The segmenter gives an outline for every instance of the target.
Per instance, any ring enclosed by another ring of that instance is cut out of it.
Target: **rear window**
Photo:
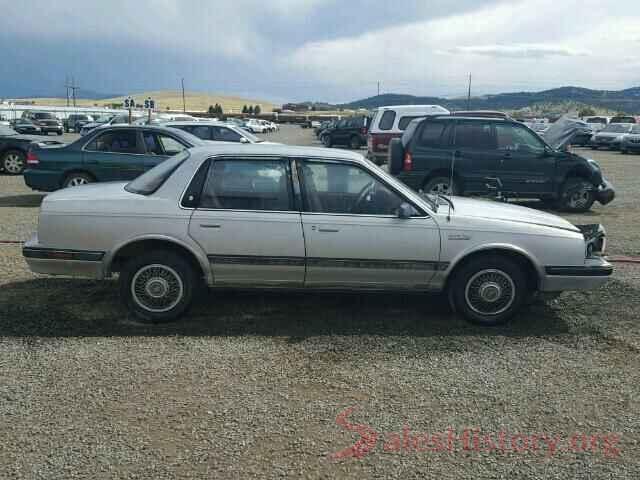
[[[185,150],[180,153],[168,159],[130,182],[125,186],[125,190],[131,193],[145,195],[149,195],[155,192],[173,173],[180,165],[189,158],[190,154],[188,150]]]
[[[407,127],[411,121],[417,118],[422,118],[419,116],[404,116],[402,117],[401,117],[398,123],[398,129],[402,131],[404,131]]]
[[[467,148],[490,149],[494,148],[494,145],[491,126],[489,123],[471,122],[462,122],[457,125],[455,131],[455,146],[462,148]]]
[[[395,111],[391,110],[387,110],[382,114],[379,124],[379,130],[391,130],[393,126],[396,116]]]
[[[55,115],[45,112],[39,112],[34,114],[34,118],[39,119],[56,119]]]
[[[426,122],[422,130],[420,137],[420,145],[433,148],[438,148],[443,146],[444,132],[446,128],[446,124],[443,122]]]

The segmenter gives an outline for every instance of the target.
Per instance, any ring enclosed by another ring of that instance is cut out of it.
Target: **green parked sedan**
[[[49,146],[33,146],[26,155],[27,168],[24,172],[25,183],[33,190],[44,191],[54,191],[62,188],[81,185],[94,182],[119,181],[131,180],[170,157],[186,149],[206,144],[202,140],[186,132],[177,129],[149,126],[123,125],[99,128],[87,135],[68,145]]]

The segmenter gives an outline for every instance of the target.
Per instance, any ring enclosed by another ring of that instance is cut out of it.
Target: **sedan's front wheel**
[[[527,282],[521,266],[509,258],[494,255],[486,257],[478,257],[471,260],[460,268],[454,275],[450,284],[450,298],[456,311],[460,313],[470,322],[485,326],[492,326],[506,323],[520,308],[527,295]]]
[[[84,185],[94,182],[94,179],[88,174],[79,172],[77,173],[72,173],[68,175],[65,179],[63,183],[63,188],[74,187]]]
[[[150,252],[130,260],[125,266],[120,276],[120,294],[125,304],[132,313],[141,320],[154,323],[165,322],[177,319],[186,312],[191,305],[197,283],[197,277],[193,267],[182,257],[170,251],[159,250]]]

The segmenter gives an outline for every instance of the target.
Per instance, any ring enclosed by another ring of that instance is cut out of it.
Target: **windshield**
[[[242,135],[248,139],[249,139],[251,143],[260,143],[264,141],[251,133],[251,132],[244,130],[243,130],[239,133]]]
[[[621,116],[619,117],[615,117],[611,119],[611,123],[636,123],[634,117],[630,116]]]
[[[0,125],[0,136],[4,136],[17,135],[17,132],[10,127],[5,125]]]
[[[602,130],[602,132],[617,133],[625,133],[629,131],[629,127],[627,125],[621,124],[610,124]]]
[[[36,113],[34,114],[34,118],[39,119],[56,119],[56,118],[53,114],[45,112],[41,112],[43,113]]]
[[[607,124],[607,123],[606,119],[597,117],[595,118],[590,118],[586,120],[588,124],[589,123],[594,123],[603,124]]]
[[[188,150],[184,150],[178,154],[166,160],[129,183],[125,186],[125,190],[131,193],[143,195],[149,195],[155,192],[171,175],[185,160],[189,158],[190,154]]]

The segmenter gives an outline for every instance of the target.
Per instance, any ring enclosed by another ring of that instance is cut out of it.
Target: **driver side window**
[[[513,152],[523,152],[537,154],[541,154],[545,152],[544,144],[532,133],[525,128],[516,126],[509,124],[499,124],[495,126],[498,150]]]
[[[352,165],[338,163],[310,162],[303,162],[300,167],[305,211],[319,213],[374,215],[395,215],[398,208],[405,200],[362,168]]]

